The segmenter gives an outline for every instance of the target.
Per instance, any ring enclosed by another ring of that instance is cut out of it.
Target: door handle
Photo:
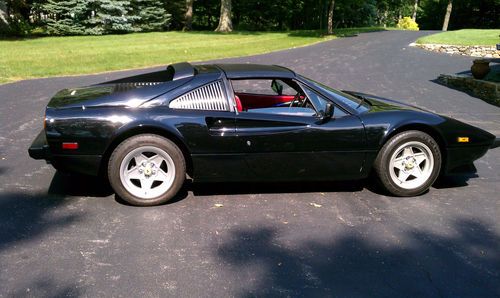
[[[235,124],[235,120],[232,118],[209,117],[206,117],[206,124],[209,131],[209,134],[215,136],[221,136],[234,135],[236,131]]]

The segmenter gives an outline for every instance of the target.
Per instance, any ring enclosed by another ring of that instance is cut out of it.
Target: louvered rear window
[[[208,110],[213,111],[229,111],[229,105],[226,98],[221,81],[217,81],[200,87],[181,96],[177,98],[170,102],[169,106],[170,108],[179,109]]]

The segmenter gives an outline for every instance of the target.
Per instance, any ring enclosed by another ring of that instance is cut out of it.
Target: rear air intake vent
[[[217,82],[211,83],[198,88],[170,102],[169,108],[180,109],[209,110],[214,111],[225,111],[229,110],[229,106],[224,94],[222,87],[222,83],[218,80]]]
[[[158,85],[163,83],[161,82],[132,82],[128,83],[119,83],[114,86],[114,88],[113,92],[123,92],[138,88],[144,87],[148,87]]]

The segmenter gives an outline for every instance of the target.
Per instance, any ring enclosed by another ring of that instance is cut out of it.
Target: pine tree
[[[140,18],[131,14],[130,1],[122,0],[91,0],[92,17],[85,23],[92,27],[91,32],[93,34],[127,33],[135,31],[133,25],[134,22]]]
[[[77,35],[88,34],[84,23],[88,16],[88,0],[66,0],[62,1],[54,0],[49,0],[44,4],[42,6],[42,11],[46,17],[46,21],[47,33],[51,35]]]
[[[133,9],[133,13],[135,17],[137,17],[133,24],[136,31],[157,31],[162,30],[167,28],[170,23],[171,18],[171,14],[168,14],[163,7],[163,3],[158,0],[132,0],[131,5]]]

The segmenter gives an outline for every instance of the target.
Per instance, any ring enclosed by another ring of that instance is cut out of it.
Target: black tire
[[[374,164],[374,169],[377,175],[378,180],[382,187],[392,195],[404,197],[411,196],[416,196],[426,192],[439,176],[442,160],[440,149],[436,141],[429,135],[421,131],[413,130],[402,132],[394,136],[386,142],[379,152]],[[410,142],[419,142],[427,146],[432,154],[433,160],[434,160],[432,169],[429,170],[430,175],[420,186],[411,189],[400,187],[391,177],[391,158],[398,148]]]
[[[125,140],[117,146],[111,155],[108,165],[108,175],[110,184],[117,196],[132,205],[139,206],[151,206],[163,204],[172,199],[178,192],[181,188],[185,180],[186,174],[186,169],[185,160],[182,151],[170,140],[161,136],[152,134],[142,134],[131,137]],[[151,146],[162,150],[169,155],[172,160],[175,167],[175,172],[172,184],[167,191],[153,198],[142,198],[135,195],[128,191],[121,181],[120,170],[121,164],[124,158],[133,150],[143,146]]]

